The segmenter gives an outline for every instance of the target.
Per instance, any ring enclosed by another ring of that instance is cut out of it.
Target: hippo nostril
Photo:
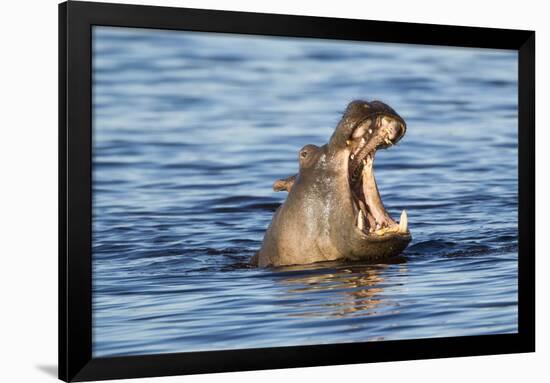
[[[386,137],[383,138],[386,142],[389,141],[394,142],[403,136],[404,132],[403,125],[399,122],[389,117],[384,117],[382,123],[382,130],[386,133]]]

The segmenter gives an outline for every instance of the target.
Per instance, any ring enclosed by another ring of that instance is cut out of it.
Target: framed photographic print
[[[523,352],[534,352],[534,32],[526,31],[68,1],[59,7],[59,378],[76,381]]]

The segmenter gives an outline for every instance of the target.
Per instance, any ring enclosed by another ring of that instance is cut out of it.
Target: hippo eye
[[[306,158],[308,153],[306,152],[308,151],[302,151],[300,154],[301,158]]]

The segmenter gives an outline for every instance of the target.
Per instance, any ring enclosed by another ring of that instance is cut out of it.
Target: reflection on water
[[[314,293],[325,292],[331,295],[337,295],[339,299],[322,301],[318,306],[307,304],[307,312],[290,313],[289,316],[305,316],[318,317],[337,316],[335,317],[370,315],[376,314],[375,308],[384,303],[382,294],[383,290],[382,284],[384,281],[383,272],[388,266],[383,264],[370,265],[330,263],[312,266],[317,268],[319,274],[303,276],[291,276],[279,282],[285,287],[288,294],[306,297],[308,293]],[[295,266],[291,267],[279,268],[279,270],[302,270],[308,266]],[[406,262],[404,258],[398,257],[394,261]],[[404,273],[406,269],[403,264],[400,273]]]
[[[93,356],[141,354],[504,333],[517,332],[517,57],[515,52],[227,35],[97,27],[93,28]],[[376,174],[383,201],[394,218],[406,207],[413,241],[402,257],[383,264],[337,263],[270,269],[251,268],[246,263],[258,248],[271,217],[286,195],[271,191],[273,181],[297,172],[297,151],[306,144],[325,144],[349,100],[359,98],[384,100],[408,121],[408,133],[396,148],[377,153]]]

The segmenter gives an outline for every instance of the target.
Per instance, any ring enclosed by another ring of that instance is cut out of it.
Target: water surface
[[[402,45],[93,27],[93,353],[95,357],[208,350],[440,337],[517,332],[517,56],[515,52]],[[406,207],[413,241],[403,255],[384,264],[336,263],[275,269],[252,269],[245,264],[258,248],[273,213],[287,195],[271,191],[273,181],[297,172],[297,151],[306,144],[325,144],[349,101],[357,98],[382,100],[392,106],[408,123],[407,134],[398,146],[377,154],[375,170],[382,198],[394,219]]]

